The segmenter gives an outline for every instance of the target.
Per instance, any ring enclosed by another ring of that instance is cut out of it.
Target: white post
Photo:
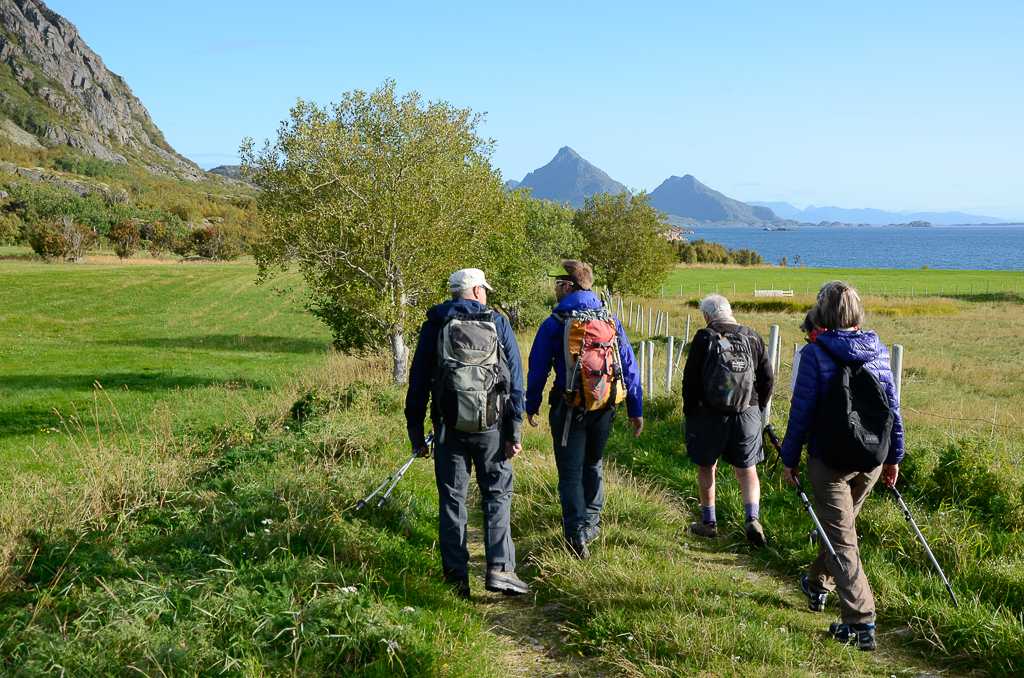
[[[686,333],[683,340],[684,345],[690,341],[690,315],[687,315],[686,328]]]
[[[781,371],[781,365],[782,361],[781,356],[781,334],[777,337],[776,358],[776,362],[773,368],[776,375]]]
[[[653,312],[653,307],[648,307],[647,331],[649,337],[654,336],[652,328]]]
[[[641,387],[643,384],[643,380],[645,372],[646,360],[646,341],[641,341],[638,348],[640,349],[638,359]]]
[[[661,287],[661,298],[664,299],[664,284],[662,284]]]
[[[768,346],[769,354],[769,362],[774,368],[776,361],[776,356],[779,343],[779,325],[771,325],[770,329]],[[770,419],[771,397],[769,397],[768,403],[765,405],[762,417],[761,430],[767,425]]]
[[[648,388],[649,392],[653,397],[654,391],[654,342],[649,340],[647,354],[648,352]]]
[[[669,333],[669,319],[668,314],[666,311],[665,318],[665,325],[664,330],[666,335],[670,334]]]
[[[901,402],[901,397],[902,375],[904,347],[897,344],[892,346],[892,360],[891,364],[892,370],[894,376],[896,392],[898,402]]]
[[[634,306],[632,299],[630,302],[629,321],[629,328],[633,330],[633,320],[634,310],[633,306]]]
[[[672,357],[674,354],[674,337],[670,336],[668,338],[667,356],[668,356],[666,371],[666,392],[671,392],[672,387],[673,365]]]
[[[662,313],[660,310],[656,316],[655,321],[655,335],[660,337],[660,332],[662,320]]]
[[[680,342],[678,355],[675,359],[674,368],[675,372],[679,372],[679,365],[684,352],[685,345],[685,341]]]
[[[679,293],[680,299],[681,299],[683,295],[683,285],[680,285],[680,295]]]

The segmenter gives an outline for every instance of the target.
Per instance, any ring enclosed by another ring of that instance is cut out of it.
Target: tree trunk
[[[397,328],[391,331],[391,342],[393,354],[393,382],[396,384],[406,384],[408,380],[409,349],[404,340],[404,334],[401,328]]]

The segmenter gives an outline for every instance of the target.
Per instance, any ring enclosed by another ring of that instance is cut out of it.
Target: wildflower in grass
[[[411,606],[405,606],[400,612],[407,613],[415,612],[415,608]]]

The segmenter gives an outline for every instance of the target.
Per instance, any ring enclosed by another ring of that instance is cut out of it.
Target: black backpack
[[[817,406],[814,425],[822,460],[830,468],[842,471],[869,471],[881,465],[888,455],[891,433],[895,418],[882,385],[876,376],[862,364],[847,364],[821,343],[817,344],[836,364],[837,372],[824,397]]]
[[[445,428],[471,433],[487,430],[503,417],[505,396],[510,392],[511,381],[505,354],[498,338],[496,326],[490,311],[472,314],[457,314],[445,318],[437,340],[437,361],[433,381],[433,400],[442,421],[440,442],[444,442]]]
[[[703,386],[708,404],[722,412],[737,414],[745,411],[749,406],[754,390],[754,361],[749,340],[744,334],[710,330],[708,354],[702,370]]]

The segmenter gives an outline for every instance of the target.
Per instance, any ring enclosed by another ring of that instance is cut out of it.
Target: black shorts
[[[752,467],[764,460],[761,442],[761,414],[758,406],[752,406],[740,414],[728,414],[707,406],[700,406],[694,414],[686,419],[685,424],[687,455],[697,466],[712,467],[720,458],[736,468],[747,468]]]

